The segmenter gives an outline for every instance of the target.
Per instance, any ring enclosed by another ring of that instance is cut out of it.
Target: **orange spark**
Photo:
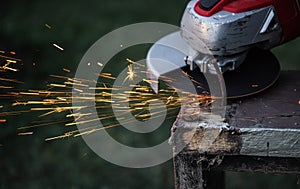
[[[64,68],[63,67],[63,71],[67,72],[68,73],[72,72],[68,69]]]
[[[135,76],[137,76],[136,72],[133,70],[132,65],[130,65],[128,66],[128,70],[127,74],[128,74],[126,78],[125,78],[123,82],[124,84],[127,80],[131,80],[132,81],[133,80]]]
[[[21,130],[33,128],[47,126],[57,124],[59,124],[69,122],[68,120],[61,120],[59,121],[55,121],[44,123],[37,124],[28,126],[20,127],[19,126],[18,130]]]
[[[128,58],[127,57],[126,61],[131,64],[133,64],[143,67],[145,66],[132,60]]]
[[[116,78],[112,76],[110,75],[112,74],[106,73],[103,73],[99,74],[99,76],[105,78],[115,80]]]
[[[33,135],[33,132],[26,132],[22,133],[18,133],[18,136],[22,136]]]
[[[51,84],[48,86],[53,87],[66,88],[67,86],[66,85],[58,84]]]
[[[14,87],[8,86],[0,86],[0,89],[12,89]]]
[[[0,78],[0,81],[5,81],[17,83],[23,84],[25,82],[16,81],[18,80],[4,78]]]
[[[0,123],[6,123],[8,121],[5,119],[0,119]]]
[[[73,135],[72,133],[66,133],[63,135],[59,136],[45,139],[45,141],[49,141],[59,139],[63,139],[69,137]]]
[[[44,24],[45,27],[49,29],[53,29],[52,28],[49,24],[45,23],[47,24]]]
[[[22,60],[17,58],[6,56],[0,55],[0,58],[4,58],[8,60],[18,61],[22,61]]]

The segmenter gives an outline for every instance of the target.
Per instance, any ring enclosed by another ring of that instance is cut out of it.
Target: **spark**
[[[53,29],[52,28],[49,24],[45,23],[47,24],[44,24],[45,27],[49,29]]]
[[[6,123],[8,121],[5,119],[0,119],[0,123]]]
[[[167,105],[171,103],[174,99],[174,97],[173,96],[169,96],[167,99],[166,105],[167,103]]]
[[[105,78],[114,80],[117,78],[113,77],[110,73],[102,73],[98,74],[99,76]]]
[[[58,45],[54,43],[53,46],[62,51],[64,51],[64,49]]]
[[[68,81],[69,82],[64,82],[65,85],[80,86],[83,87],[88,87],[88,85],[79,83],[72,82]]]
[[[70,133],[66,133],[63,135],[54,137],[45,139],[45,141],[49,141],[53,140],[66,138],[72,136],[72,134]]]
[[[132,81],[133,80],[135,76],[137,76],[136,72],[134,71],[131,64],[129,65],[128,66],[128,70],[127,74],[128,74],[126,78],[124,79],[123,84],[128,80]]]
[[[0,86],[0,89],[12,89],[14,87],[8,86]]]
[[[0,66],[0,69],[13,71],[17,72],[19,70],[17,69],[16,69],[9,67],[11,64],[14,64],[18,62],[15,60],[11,60],[7,59],[6,62],[7,62],[4,66]]]
[[[0,55],[0,58],[4,58],[4,59],[13,61],[17,61],[21,62],[23,60],[20,59],[8,56]]]
[[[60,112],[68,110],[76,110],[74,109],[80,110],[84,108],[86,108],[86,106],[74,106],[70,107],[62,107],[46,108],[31,108],[32,111],[49,111],[49,110],[51,111]],[[34,104],[39,104],[39,102],[35,103],[36,102],[31,102]]]
[[[63,71],[67,72],[68,73],[72,72],[68,69],[64,68],[63,67]]]
[[[79,113],[75,113],[73,114],[66,115],[67,118],[77,117],[79,119],[82,117],[88,116],[93,114],[89,113],[83,114]]]
[[[19,70],[17,69],[16,69],[6,66],[2,66],[4,67],[0,67],[1,68],[5,69],[3,70],[8,70],[16,72]]]
[[[128,63],[137,65],[141,67],[145,67],[145,65],[139,63],[132,60],[128,58],[126,60]]]
[[[4,81],[16,83],[22,84],[25,83],[14,79],[2,78],[0,78],[0,81]]]
[[[112,125],[104,127],[92,129],[88,130],[89,131],[82,132],[76,135],[73,136],[75,137],[80,137],[78,136],[88,135],[94,133],[94,132],[103,130],[113,128],[121,125],[119,124],[116,124]]]
[[[18,128],[18,130],[30,129],[31,128],[40,127],[52,125],[57,124],[66,123],[64,122],[69,122],[69,120],[62,120],[58,121],[55,121],[43,123],[32,125],[21,127]]]
[[[109,119],[115,117],[111,115],[112,116],[107,116],[105,117],[92,119],[83,121],[79,121],[66,124],[64,125],[67,126],[82,125],[82,124],[91,123],[97,121],[99,121]]]
[[[18,136],[22,136],[33,135],[35,133],[31,132],[25,132],[23,133],[18,133]]]
[[[18,94],[22,95],[26,95],[35,96],[39,96],[40,94],[36,92],[21,92]]]
[[[68,86],[61,84],[51,84],[48,86],[55,87],[66,88]]]
[[[156,83],[158,84],[160,82],[153,80],[143,79],[143,81],[149,84]]]
[[[58,97],[57,98],[57,99],[63,101],[67,101],[67,99],[66,98]]]
[[[115,90],[120,90],[116,88],[102,87],[98,87],[92,88],[94,87],[89,87],[89,89],[94,90],[106,90],[110,91]]]
[[[78,92],[83,93],[83,90],[77,89],[78,88],[73,88],[73,90]]]

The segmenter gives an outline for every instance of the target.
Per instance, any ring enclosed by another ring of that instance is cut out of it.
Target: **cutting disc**
[[[280,71],[280,65],[277,59],[270,51],[255,48],[250,50],[244,62],[237,68],[233,71],[228,71],[223,74],[224,82],[225,82],[227,98],[240,98],[258,93],[268,88],[274,84],[279,77]],[[155,79],[170,78],[164,82],[179,90],[189,92],[191,91],[186,91],[187,85],[182,83],[182,78],[178,76],[178,70],[166,69],[163,61],[156,61],[159,60],[166,60],[166,62],[171,62],[182,69],[190,79],[194,85],[198,94],[210,94],[210,87],[218,87],[216,82],[215,86],[208,86],[208,83],[204,74],[200,72],[199,67],[191,71],[189,66],[185,66],[184,59],[189,51],[188,46],[180,36],[179,32],[177,32],[165,37],[152,46],[152,47],[149,51],[147,58],[147,65],[151,73],[155,73]],[[176,49],[169,47],[174,45],[174,40],[177,46]],[[183,51],[182,47],[187,48]],[[179,50],[178,46],[181,47]]]
[[[223,74],[223,77],[225,82],[227,97],[230,98],[238,98],[256,94],[270,87],[278,80],[280,73],[280,65],[276,57],[269,51],[258,49],[252,49],[248,54],[246,59],[236,70],[232,71],[228,71]],[[190,71],[188,67],[184,67],[183,70],[195,80],[194,84],[198,89],[197,90],[198,94],[208,92],[209,94],[209,89],[208,85],[204,76],[199,69],[195,69],[194,71]],[[197,87],[200,85],[201,87]]]

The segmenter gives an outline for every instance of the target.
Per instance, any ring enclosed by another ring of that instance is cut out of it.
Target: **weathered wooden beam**
[[[217,171],[221,170],[223,171],[246,172],[253,172],[279,174],[299,174],[300,172],[300,159],[298,158],[285,158],[269,157],[265,157],[243,156],[224,156],[221,163],[217,165],[209,167],[210,172],[211,171]]]
[[[208,128],[202,127],[196,128],[181,128],[180,135],[174,136],[174,144],[183,143],[186,145],[184,151],[195,151],[208,154],[237,155],[259,156],[266,157],[291,157],[300,158],[300,130],[296,129],[282,129],[260,128],[244,128],[236,129],[212,127]]]
[[[239,156],[231,155],[209,155],[193,151],[184,152],[179,155],[183,164],[187,165],[188,164],[183,162],[192,162],[192,167],[197,168],[197,170],[201,170],[205,172],[224,171],[247,172],[272,173],[284,174],[282,173],[289,174],[300,174],[300,158],[287,158],[267,157],[243,156],[237,155]]]
[[[174,162],[175,186],[176,189],[203,189],[203,186],[204,187],[202,178],[203,178],[202,166],[198,164],[200,163],[201,164],[196,157],[193,157],[193,154],[187,155],[183,153],[178,153],[174,158]]]
[[[202,166],[202,162],[199,158],[198,153],[188,153],[190,154],[183,153],[179,153],[174,158],[174,163],[175,171],[174,169],[175,177],[175,188],[178,189],[223,189],[225,185],[224,177],[224,173],[222,170],[218,170],[213,172],[209,171]]]

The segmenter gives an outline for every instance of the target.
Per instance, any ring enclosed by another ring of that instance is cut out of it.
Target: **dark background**
[[[158,0],[114,0],[64,1],[54,0],[50,1],[34,0],[22,1],[13,0],[1,2],[0,11],[0,50],[17,52],[16,56],[22,59],[21,71],[16,73],[6,73],[5,77],[16,78],[26,83],[15,85],[15,90],[45,89],[50,79],[49,74],[73,76],[82,56],[91,45],[103,35],[122,26],[138,22],[153,21],[179,25],[181,16],[188,1]],[[63,139],[45,142],[45,138],[62,134],[66,129],[63,124],[56,124],[44,127],[33,128],[34,135],[26,136],[18,136],[17,128],[31,124],[38,119],[39,113],[26,113],[20,115],[5,117],[8,123],[0,123],[0,188],[28,188],[32,189],[39,188],[67,188],[78,189],[101,188],[105,189],[116,188],[173,188],[173,169],[171,161],[156,167],[145,169],[127,169],[110,164],[99,157],[88,148],[80,137]],[[227,188],[299,188],[297,175],[277,175],[226,173]],[[297,39],[289,43],[278,47],[273,50],[280,61],[283,69],[300,69],[299,58],[300,40]],[[0,99],[0,105],[4,106],[1,112],[15,110],[10,105],[14,99]],[[53,42],[65,48],[63,52],[53,47]],[[65,114],[58,114],[51,118],[57,120],[64,118]],[[71,73],[62,72],[62,68],[70,69]],[[49,30],[45,24],[52,26]],[[2,93],[9,92],[3,89]]]

